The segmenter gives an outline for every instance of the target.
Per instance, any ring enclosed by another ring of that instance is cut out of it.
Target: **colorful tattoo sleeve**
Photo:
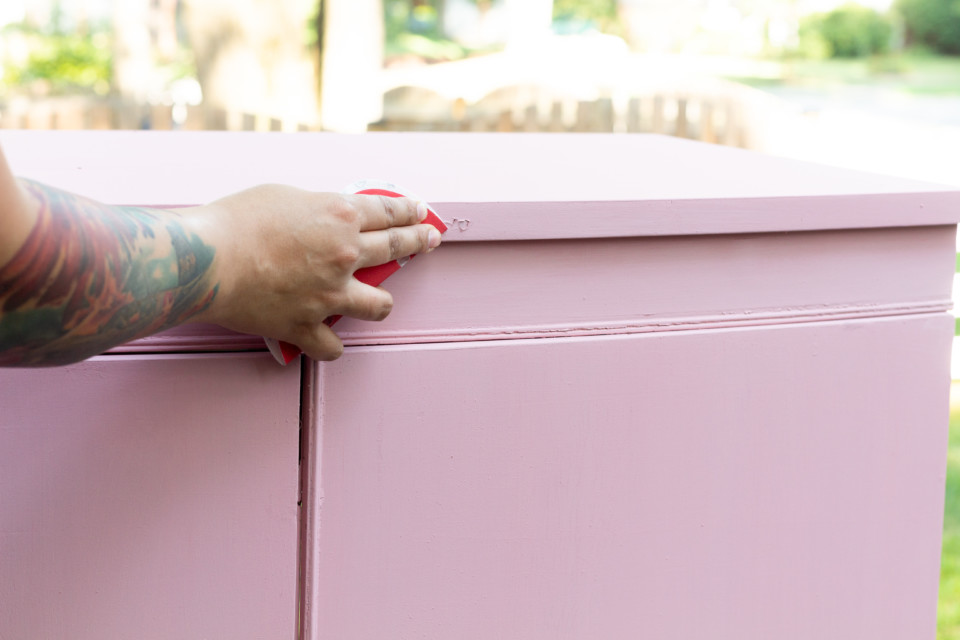
[[[141,208],[109,206],[28,181],[22,181],[32,198],[40,203],[38,219],[27,240],[10,262],[0,267],[0,366],[42,366],[67,364],[101,353],[112,346],[180,324],[210,305],[219,290],[210,273],[215,249],[187,230],[173,212]]]

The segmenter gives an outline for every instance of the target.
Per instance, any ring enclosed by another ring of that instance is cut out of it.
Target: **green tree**
[[[109,90],[112,75],[111,34],[104,28],[98,28],[92,31],[74,32],[64,29],[58,23],[42,30],[25,25],[12,25],[6,28],[10,31],[20,31],[30,44],[30,51],[24,64],[7,66],[3,71],[3,82],[9,86],[28,86],[39,82],[45,84],[52,93],[65,93],[79,90],[103,93]]]
[[[960,0],[898,0],[896,7],[903,17],[907,31],[908,43],[926,45],[937,52],[953,55],[960,55]]]
[[[561,24],[565,22],[582,22],[593,23],[600,31],[622,36],[625,30],[619,14],[617,0],[554,0],[553,7],[554,20]]]
[[[808,42],[818,40],[825,54],[829,57],[854,58],[884,53],[888,51],[893,30],[890,20],[882,14],[872,9],[853,4],[849,4],[829,12],[811,16],[805,20],[801,26],[801,39]],[[804,48],[809,50],[813,48],[808,43]]]

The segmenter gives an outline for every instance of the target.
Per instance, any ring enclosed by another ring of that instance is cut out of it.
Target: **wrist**
[[[210,260],[204,280],[211,293],[209,303],[200,308],[186,321],[192,323],[201,323],[224,324],[227,316],[226,309],[234,285],[226,266],[232,264],[229,255],[233,249],[230,234],[227,232],[223,212],[214,204],[175,210],[171,212],[177,216],[186,235],[191,238],[192,245],[201,247]]]

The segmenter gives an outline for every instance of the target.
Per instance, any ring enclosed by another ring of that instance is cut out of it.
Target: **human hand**
[[[322,322],[330,316],[343,315],[369,320],[383,320],[394,304],[388,291],[363,284],[352,276],[356,270],[434,249],[440,242],[440,233],[430,225],[419,224],[427,214],[426,205],[406,198],[310,192],[279,185],[266,185],[235,194],[204,206],[183,211],[185,222],[214,249],[213,278],[219,284],[211,305],[192,320],[213,323],[238,331],[270,337],[297,345],[306,355],[319,360],[335,360],[344,349],[337,335]]]

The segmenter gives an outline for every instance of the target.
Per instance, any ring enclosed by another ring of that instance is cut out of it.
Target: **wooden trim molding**
[[[503,327],[495,326],[456,331],[425,331],[367,333],[356,335],[344,334],[342,338],[346,346],[459,342],[543,338],[593,336],[682,331],[698,331],[806,323],[943,313],[953,308],[950,299],[900,305],[871,305],[827,308],[821,307],[783,311],[747,311],[739,313],[629,321],[617,323],[575,323],[548,325]]]
[[[382,325],[345,320],[337,329],[347,344],[392,344],[415,340],[438,341],[695,329],[931,312],[948,308],[953,270],[955,225],[960,217],[960,191],[943,186],[840,169],[654,135],[445,134],[276,134],[209,132],[2,132],[0,139],[10,163],[19,174],[112,203],[177,206],[206,202],[257,183],[280,182],[308,189],[334,191],[359,178],[386,178],[427,199],[450,226],[443,249],[416,261],[392,278],[388,286],[398,304]],[[261,350],[261,340],[195,324],[122,346],[114,352]],[[629,276],[630,288],[605,282],[611,273]],[[930,272],[943,273],[941,281],[925,277]]]
[[[951,309],[955,235],[953,226],[927,226],[902,229],[886,228],[758,234],[453,243],[412,262],[392,278],[388,285],[397,303],[390,317],[380,323],[343,319],[337,331],[347,345],[401,344],[719,329],[946,312]],[[120,347],[115,352],[263,350],[260,337],[231,333],[213,326],[189,325]],[[608,282],[611,272],[630,276],[613,286]]]

